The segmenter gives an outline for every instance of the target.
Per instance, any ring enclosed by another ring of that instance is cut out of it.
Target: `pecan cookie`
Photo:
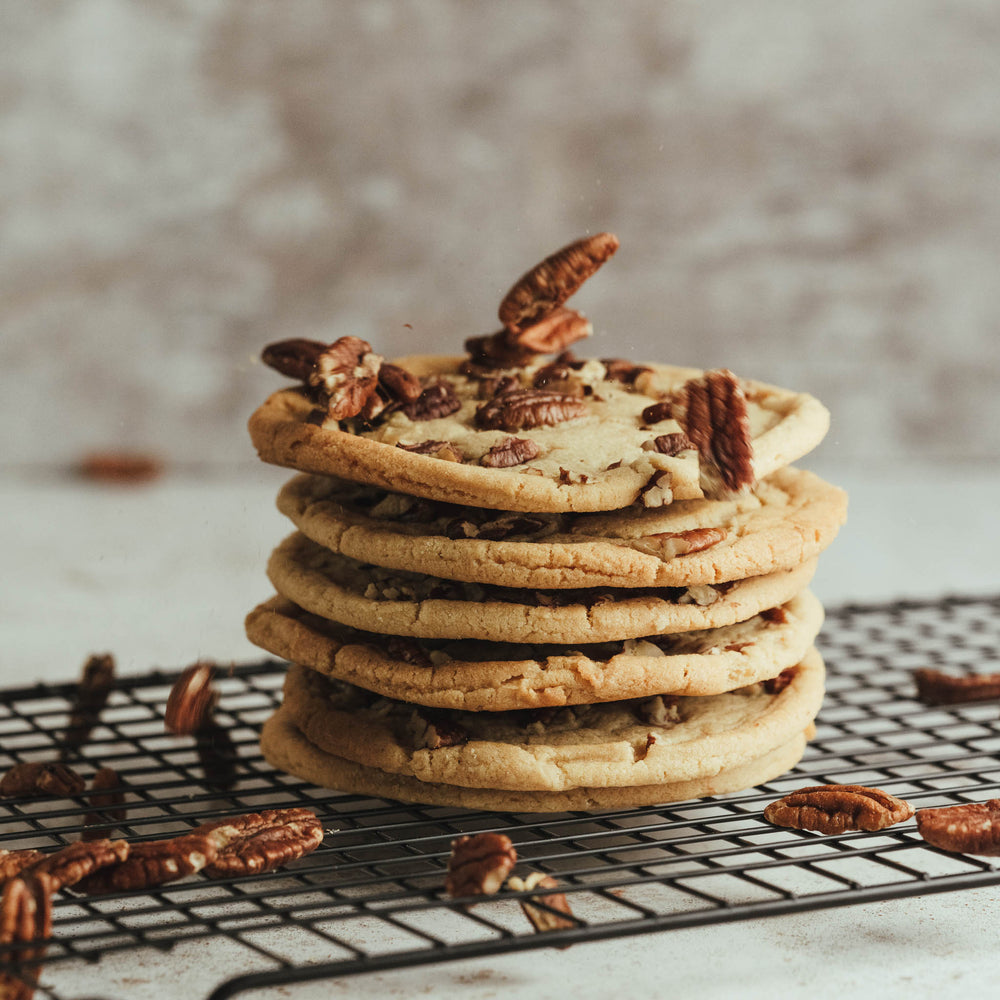
[[[316,671],[292,664],[284,688],[284,709],[297,728],[320,749],[356,763],[427,782],[516,790],[560,791],[571,788],[645,785],[705,778],[783,746],[811,725],[823,696],[824,668],[818,653],[811,649],[778,692],[759,684],[720,695],[685,697],[655,696],[651,698],[520,712],[465,712],[427,709],[377,696],[365,690],[320,676]]]
[[[277,506],[301,532],[325,548],[384,567],[411,570],[446,578],[511,587],[542,588],[691,586],[760,575],[795,566],[817,555],[832,541],[846,517],[847,494],[808,472],[788,467],[760,483],[755,492],[728,501],[680,500],[661,508],[634,507],[611,513],[571,514],[524,514],[449,504],[393,493],[331,477],[296,476],[279,491]]]
[[[829,412],[813,397],[721,373],[656,364],[633,366],[626,376],[612,359],[573,359],[563,364],[567,377],[555,379],[551,363],[530,354],[500,361],[500,371],[454,357],[419,356],[400,359],[396,366],[420,381],[423,391],[414,403],[391,402],[374,423],[361,414],[347,419],[316,406],[315,392],[306,387],[276,391],[254,412],[249,423],[250,436],[263,461],[313,473],[336,476],[412,495],[473,506],[537,512],[617,510],[637,501],[650,504],[740,492],[810,451],[826,435]],[[428,442],[449,443],[451,460],[444,460],[418,447]],[[701,405],[706,393],[698,386],[725,387],[727,391],[710,393],[715,405]],[[521,463],[509,464],[511,455],[523,456]]]
[[[539,591],[455,582],[401,570],[385,570],[355,562],[322,547],[297,533],[278,546],[268,563],[268,574],[278,594],[316,615],[357,628],[395,635],[436,638],[466,638],[537,643],[591,643],[718,627],[747,619],[765,609],[784,603],[807,586],[815,570],[815,560],[763,576],[711,585],[676,588],[613,590],[606,588]]]
[[[648,697],[658,694],[709,695],[772,679],[799,662],[812,644],[823,620],[822,606],[807,590],[783,605],[736,624],[718,628],[592,645],[536,646],[466,640],[450,641],[418,640],[356,631],[322,619],[281,598],[274,598],[252,611],[246,623],[248,637],[270,653],[384,696],[434,708],[499,711]]]

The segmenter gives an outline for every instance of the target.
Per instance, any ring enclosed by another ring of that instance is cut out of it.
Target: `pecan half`
[[[323,342],[301,338],[292,338],[266,345],[260,357],[263,363],[281,374],[306,384],[315,370],[319,358],[327,348]]]
[[[109,653],[91,655],[83,666],[80,680],[76,688],[61,752],[61,756],[65,759],[71,751],[77,750],[85,744],[94,728],[99,722],[114,682],[115,670],[114,657]]]
[[[6,962],[16,963],[20,966],[17,976],[4,970],[0,972],[0,995],[6,1000],[29,1000],[33,997],[39,971],[38,963],[44,956],[52,930],[52,887],[47,876],[24,873],[9,880],[0,895],[0,958]]]
[[[327,418],[341,420],[358,415],[369,399],[376,391],[382,358],[373,352],[370,344],[360,338],[348,336],[340,338],[324,350],[317,359],[315,368],[309,376],[309,385],[318,392],[318,402],[325,408]]]
[[[988,856],[1000,856],[1000,799],[995,798],[983,803],[968,803],[945,807],[921,809],[916,812],[917,830],[921,837],[931,845],[947,852]]]
[[[570,243],[529,270],[511,287],[500,304],[498,315],[503,326],[511,330],[521,330],[530,326],[565,302],[619,247],[619,240],[612,233],[600,233]]]
[[[81,838],[86,841],[105,838],[105,825],[109,822],[122,823],[126,817],[126,811],[123,807],[125,800],[125,793],[123,783],[115,770],[109,767],[102,767],[97,770],[92,778],[88,800],[91,811],[86,814],[83,820],[84,829]],[[98,825],[102,826],[100,830],[91,829]]]
[[[755,479],[752,462],[753,446],[745,395],[736,377],[729,370],[721,369],[704,373],[702,377],[689,380],[680,391],[679,396],[683,401],[678,417],[689,439],[698,450],[702,460],[716,470],[723,486],[729,491],[738,492],[753,486]]]
[[[437,382],[423,390],[415,400],[401,407],[401,411],[410,419],[414,421],[427,421],[441,418],[449,415],[460,408],[461,403],[450,384],[446,382]]]
[[[768,805],[764,812],[764,818],[775,825],[819,831],[825,834],[837,834],[852,830],[874,831],[883,829],[910,818],[914,813],[913,807],[907,802],[879,789],[856,785],[832,784],[802,788]]]
[[[314,850],[322,843],[324,832],[321,824],[313,812],[304,808],[292,807],[247,814],[200,825],[192,833],[206,835],[218,849],[215,860],[205,866],[204,873],[211,878],[224,878],[251,875],[269,871],[302,857]]]
[[[499,468],[508,468],[533,460],[541,454],[541,447],[532,440],[509,436],[490,448],[481,458],[481,464],[486,467]]]
[[[76,883],[77,891],[90,895],[99,895],[152,888],[194,874],[214,862],[218,851],[211,838],[203,834],[193,833],[173,838],[132,844],[126,859],[103,868]]]
[[[543,932],[571,928],[578,924],[572,917],[572,912],[564,894],[549,891],[544,895],[533,896],[519,901],[523,912],[537,932]],[[524,879],[514,876],[508,878],[506,888],[519,892],[530,892],[537,889],[552,890],[557,888],[559,884],[552,876],[538,872],[532,872]]]
[[[45,857],[42,852],[34,849],[8,850],[0,849],[0,884],[12,877],[29,868],[35,863]]]
[[[43,873],[51,878],[54,890],[72,887],[101,869],[123,862],[130,854],[130,845],[124,840],[115,840],[101,839],[89,842],[78,842],[67,846],[51,854],[43,856],[30,870],[34,873]]]
[[[66,765],[54,762],[24,762],[16,765],[8,771],[0,781],[0,797],[38,797],[48,795],[64,797],[78,795],[83,792],[86,784],[82,777]]]
[[[206,786],[218,790],[230,790],[237,784],[239,756],[228,731],[211,719],[195,733],[196,749],[203,772]]]
[[[445,461],[462,462],[463,456],[457,447],[450,442],[429,440],[410,445],[396,444],[399,449],[412,453],[426,455]]]
[[[217,699],[217,694],[212,683],[214,664],[207,661],[199,661],[185,669],[175,682],[169,694],[166,705],[164,719],[166,729],[176,735],[190,735],[207,725],[213,713]]]
[[[548,354],[563,350],[570,345],[592,334],[592,325],[580,312],[563,307],[558,307],[529,326],[518,328],[515,336],[518,345],[540,354]]]
[[[481,429],[503,430],[508,433],[541,426],[551,426],[585,415],[587,407],[581,399],[548,390],[528,389],[518,389],[500,395],[480,406],[475,412],[475,425]]]
[[[918,699],[927,705],[947,705],[1000,699],[1000,673],[966,675],[962,676],[949,675],[939,670],[930,668],[923,668],[912,671],[916,685]]]
[[[472,835],[461,836],[451,842],[451,853],[448,863],[448,872],[445,883],[445,892],[452,897],[496,894],[517,862],[516,850],[509,837],[503,834],[489,832]]]

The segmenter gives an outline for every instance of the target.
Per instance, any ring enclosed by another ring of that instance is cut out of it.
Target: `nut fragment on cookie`
[[[309,376],[309,385],[318,392],[320,405],[325,409],[327,417],[336,420],[346,419],[358,415],[377,389],[379,371],[383,358],[372,351],[371,345],[359,338],[349,336],[340,338],[324,350],[316,360],[315,365]]]
[[[210,720],[217,700],[217,695],[212,683],[214,664],[206,661],[200,661],[185,669],[175,682],[168,697],[164,719],[166,729],[176,735],[191,735],[205,727]]]
[[[445,887],[446,893],[452,897],[495,894],[502,886],[517,860],[516,851],[509,837],[495,832],[461,836],[452,842]]]
[[[917,696],[920,701],[929,705],[947,705],[996,700],[1000,699],[1000,673],[980,674],[957,676],[932,668],[923,668],[912,671],[917,690]]]
[[[1000,856],[1000,799],[991,799],[984,803],[967,803],[944,807],[921,809],[916,812],[917,831],[928,844],[948,852],[988,856]]]
[[[490,448],[482,457],[481,464],[488,467],[497,468],[509,468],[533,460],[541,454],[541,447],[533,440],[509,436]]]
[[[572,918],[572,912],[564,894],[550,892],[543,895],[534,896],[519,901],[522,910],[537,932],[542,932],[571,928],[578,925]],[[524,879],[512,875],[507,881],[506,888],[518,892],[528,892],[538,889],[552,890],[557,888],[559,883],[552,876],[539,872],[532,872]]]
[[[550,390],[530,389],[516,389],[493,398],[476,409],[475,420],[477,428],[489,430],[502,430],[510,433],[542,426],[552,426],[585,415],[587,411],[586,404],[579,398]]]
[[[911,804],[879,789],[856,785],[829,784],[802,788],[768,805],[764,812],[764,818],[773,824],[797,829],[812,830],[831,835],[856,830],[873,831],[880,830],[913,817],[914,809]]]

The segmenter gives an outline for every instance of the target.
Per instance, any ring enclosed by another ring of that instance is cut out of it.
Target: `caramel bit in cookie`
[[[376,391],[379,380],[379,372],[383,359],[372,351],[371,345],[358,337],[348,336],[340,338],[326,348],[317,358],[314,370],[309,375],[309,385],[317,392],[319,404],[325,408],[327,418],[341,420],[359,415]]]
[[[490,448],[480,461],[482,465],[494,468],[507,468],[522,464],[538,457],[541,453],[541,447],[532,440],[510,436]]]
[[[462,836],[452,841],[444,892],[453,898],[477,895],[492,895],[500,890],[517,861],[516,849],[508,836],[496,833],[482,833]]]
[[[500,321],[508,330],[522,330],[532,325],[562,305],[619,247],[619,240],[612,233],[600,233],[570,243],[525,273],[509,290],[502,301],[498,313]]]
[[[476,409],[475,424],[481,429],[512,432],[542,426],[551,426],[586,415],[586,404],[577,398],[548,390],[530,389],[518,389],[494,398]]]
[[[156,456],[137,452],[117,451],[102,451],[88,454],[79,463],[77,467],[78,474],[85,479],[126,486],[147,483],[159,477],[163,470],[163,462]]]
[[[462,454],[452,442],[429,440],[410,445],[396,444],[402,450],[417,454],[426,455],[442,460],[454,462],[463,462]]]
[[[772,607],[774,608],[765,609],[758,614],[764,621],[770,624],[784,624],[788,622],[789,618],[787,610],[782,606]]]
[[[753,454],[752,438],[744,393],[736,377],[729,370],[721,369],[707,372],[701,377],[689,380],[680,391],[681,412],[676,415],[703,460],[716,470],[725,489],[734,492],[744,491],[755,484],[752,460]]]
[[[773,695],[778,694],[785,690],[794,679],[796,675],[796,668],[792,667],[783,670],[775,677],[767,679],[762,682],[763,690],[768,694]]]
[[[678,432],[663,435],[659,435],[643,444],[643,449],[665,455],[669,457],[673,457],[686,450],[694,449],[694,445],[685,434]]]
[[[449,415],[460,408],[461,403],[450,384],[441,380],[425,388],[415,400],[401,407],[402,413],[413,421],[427,421],[441,418]]]
[[[267,345],[262,352],[261,359],[265,365],[288,377],[307,384],[316,367],[319,358],[328,347],[322,342],[301,338],[292,338]]]
[[[934,668],[920,668],[912,672],[917,689],[917,696],[920,701],[929,705],[947,705],[1000,699],[1000,673],[966,675],[962,676],[950,675]]]
[[[947,852],[988,856],[1000,856],[1000,799],[993,798],[985,803],[966,803],[945,807],[923,809],[916,811],[916,821],[919,834],[929,844]]]
[[[623,359],[605,358],[600,360],[605,368],[605,378],[609,381],[616,381],[630,387],[634,386],[636,380],[642,373],[653,371],[647,366],[638,365]]]
[[[909,803],[880,789],[857,785],[830,784],[802,788],[768,805],[764,812],[764,818],[773,824],[832,835],[854,830],[878,831],[912,817],[915,811]]]
[[[560,306],[529,326],[519,329],[516,334],[516,342],[521,347],[540,354],[547,354],[562,350],[592,334],[592,327],[588,319],[577,311]]]

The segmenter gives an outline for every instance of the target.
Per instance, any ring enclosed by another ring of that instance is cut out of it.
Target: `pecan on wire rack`
[[[833,835],[855,830],[874,831],[881,830],[910,818],[915,813],[911,804],[879,789],[856,785],[829,784],[802,788],[768,805],[764,812],[764,819],[776,825],[806,830],[815,830],[825,834]]]
[[[912,672],[917,689],[917,696],[920,701],[929,705],[947,705],[996,700],[1000,699],[1000,673],[978,674],[956,676],[931,668],[920,668]]]
[[[83,778],[67,765],[57,762],[23,762],[13,766],[0,780],[0,797],[37,797],[49,795],[64,797],[75,796],[83,792],[86,784]]]
[[[92,731],[99,723],[115,679],[115,660],[111,653],[91,655],[84,664],[80,679],[75,689],[70,715],[61,750],[61,755],[64,760],[73,752],[79,750],[88,740]]]
[[[217,701],[217,695],[212,682],[216,665],[207,661],[199,661],[185,669],[175,682],[168,696],[164,718],[166,730],[176,735],[193,735],[209,723]]]
[[[551,892],[560,885],[554,877],[540,872],[533,872],[523,879],[514,875],[508,879],[505,888],[518,892],[528,892],[538,889],[549,890],[543,895],[535,895],[519,901],[522,910],[537,932],[543,932],[571,928],[577,925],[564,893]]]
[[[52,931],[52,909],[51,898],[53,887],[48,877],[42,874],[23,873],[7,880],[0,894],[0,958],[21,965],[18,975],[0,969],[0,996],[7,1000],[31,1000],[34,994],[40,969],[40,961],[44,957]]]
[[[1000,856],[1000,799],[991,799],[984,803],[965,803],[951,806],[921,809],[916,812],[917,831],[928,844],[948,852],[988,856]]]
[[[104,895],[113,893],[148,889],[183,878],[200,871],[215,860],[218,852],[213,840],[205,835],[192,832],[178,837],[132,844],[126,857],[117,863],[104,867],[76,883],[77,891],[89,895]]]
[[[31,873],[44,874],[51,879],[53,890],[71,888],[100,870],[121,863],[129,856],[130,846],[126,840],[101,839],[74,843],[43,856],[30,869]]]
[[[110,821],[121,824],[126,818],[124,785],[118,773],[110,767],[101,767],[93,775],[87,797],[90,810],[83,818],[82,840],[97,840],[104,839],[106,834],[102,825]],[[94,830],[94,826],[102,826],[101,830]]]
[[[510,838],[503,834],[487,832],[459,837],[452,841],[444,892],[451,897],[459,897],[494,894],[500,890],[517,861],[516,850]]]

